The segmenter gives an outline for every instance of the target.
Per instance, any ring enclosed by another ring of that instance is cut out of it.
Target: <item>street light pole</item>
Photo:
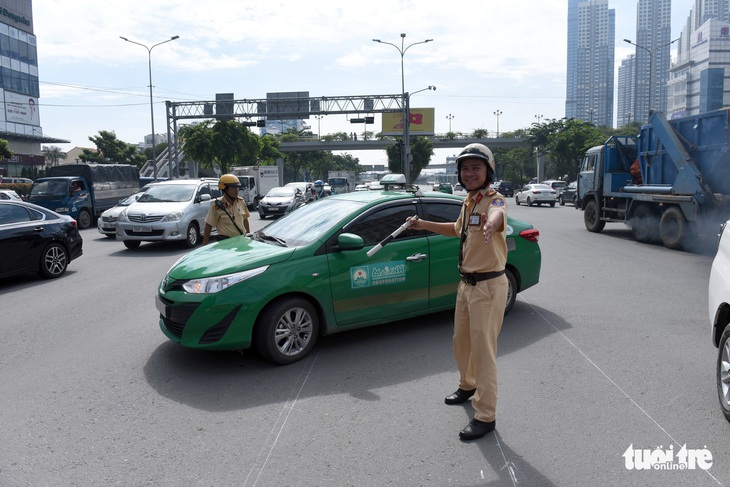
[[[166,40],[153,45],[149,47],[144,44],[130,40],[126,37],[120,36],[121,40],[144,47],[148,52],[149,89],[150,95],[151,128],[152,142],[152,156],[154,175],[154,179],[157,180],[157,167],[155,141],[154,118],[153,91],[152,78],[151,52],[154,47],[177,39],[180,37],[176,35]],[[172,179],[172,163],[170,163],[169,177]],[[170,156],[168,153],[168,160]]]
[[[403,150],[401,155],[402,159],[402,166],[405,173],[407,183],[410,184],[410,161],[407,160],[410,153],[410,147],[409,134],[410,116],[408,108],[409,96],[405,91],[404,76],[404,56],[406,51],[411,47],[415,45],[427,43],[433,41],[433,39],[428,39],[410,44],[405,46],[406,33],[400,33],[401,45],[400,47],[395,44],[377,39],[371,39],[375,42],[390,45],[397,49],[401,58],[402,88],[403,118],[402,122],[403,126]]]
[[[499,138],[499,118],[500,116],[503,112],[500,110],[495,110],[497,111],[493,112],[496,117],[496,128],[497,138]]]
[[[593,116],[596,111],[594,108],[590,108],[588,109],[587,110],[587,114],[589,115],[590,123],[593,124]]]
[[[452,114],[448,114],[446,118],[449,120],[449,133],[453,132],[452,131],[452,127],[451,122],[454,117]]]
[[[653,91],[653,57],[656,51],[662,48],[669,46],[675,42],[679,40],[679,37],[669,42],[656,47],[652,49],[635,43],[628,39],[622,39],[626,42],[638,48],[645,50],[649,55],[649,81],[648,85],[649,89],[648,105],[647,122],[653,109],[654,94]]]
[[[318,140],[321,141],[321,137],[320,122],[324,115],[315,115],[316,120],[317,118],[318,124]]]
[[[537,124],[540,125],[541,121],[544,116],[540,114],[536,114],[535,117],[537,120]]]

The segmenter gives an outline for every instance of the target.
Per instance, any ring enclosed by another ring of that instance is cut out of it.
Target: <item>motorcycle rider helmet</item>
[[[229,187],[241,187],[240,180],[235,175],[231,174],[224,174],[219,178],[218,186],[221,191],[225,191]]]
[[[319,188],[324,186],[324,182],[321,180],[317,180],[314,182],[314,186]]]

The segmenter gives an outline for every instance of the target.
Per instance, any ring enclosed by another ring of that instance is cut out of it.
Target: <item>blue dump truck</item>
[[[114,206],[121,200],[139,191],[139,170],[135,166],[123,164],[70,164],[50,167],[47,171],[47,176],[35,180],[31,188],[28,201],[59,213],[68,215],[76,220],[80,229],[89,228],[102,212]]]
[[[693,248],[709,238],[716,240],[721,223],[730,218],[730,136],[729,113],[726,109],[667,121],[662,112],[653,112],[648,123],[642,126],[637,136],[613,136],[603,145],[589,149],[584,157],[578,178],[578,198],[576,206],[584,211],[584,224],[590,232],[600,232],[607,222],[619,222],[630,226],[635,239],[641,242],[661,243],[669,249]]]

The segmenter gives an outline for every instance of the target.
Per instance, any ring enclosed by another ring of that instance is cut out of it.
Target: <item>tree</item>
[[[474,138],[484,138],[488,137],[488,132],[486,129],[478,128],[480,129],[475,129],[472,134],[473,139]]]
[[[82,153],[78,157],[84,162],[94,162],[102,164],[129,164],[141,167],[146,161],[144,155],[140,153],[135,145],[124,142],[118,139],[113,131],[105,131],[101,130],[97,136],[90,136],[89,140],[95,144],[97,150],[83,149]]]
[[[214,123],[210,121],[194,125],[186,125],[179,130],[180,137],[184,144],[183,149],[186,156],[198,162],[200,166],[212,168],[217,164],[222,173],[228,173],[231,166],[238,166],[255,165],[263,148],[263,143],[258,135],[251,133],[249,129],[241,123],[233,120],[219,120]]]
[[[41,150],[49,166],[54,166],[58,165],[60,159],[65,157],[66,154],[57,146],[46,146]]]
[[[411,153],[413,158],[410,165],[410,181],[416,181],[420,175],[421,171],[429,164],[431,157],[434,153],[433,148],[434,144],[428,137],[412,137],[410,140]],[[393,173],[404,173],[401,157],[401,147],[402,141],[399,139],[396,143],[386,146],[386,153],[388,157],[388,168]]]

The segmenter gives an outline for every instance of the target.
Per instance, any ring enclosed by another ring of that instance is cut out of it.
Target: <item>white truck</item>
[[[354,191],[357,183],[357,172],[353,171],[328,171],[328,183],[330,186],[333,193],[345,193]]]
[[[240,195],[251,209],[257,209],[259,201],[267,194],[270,189],[280,186],[279,172],[277,166],[239,166],[231,168],[231,173],[237,176],[241,183]]]

